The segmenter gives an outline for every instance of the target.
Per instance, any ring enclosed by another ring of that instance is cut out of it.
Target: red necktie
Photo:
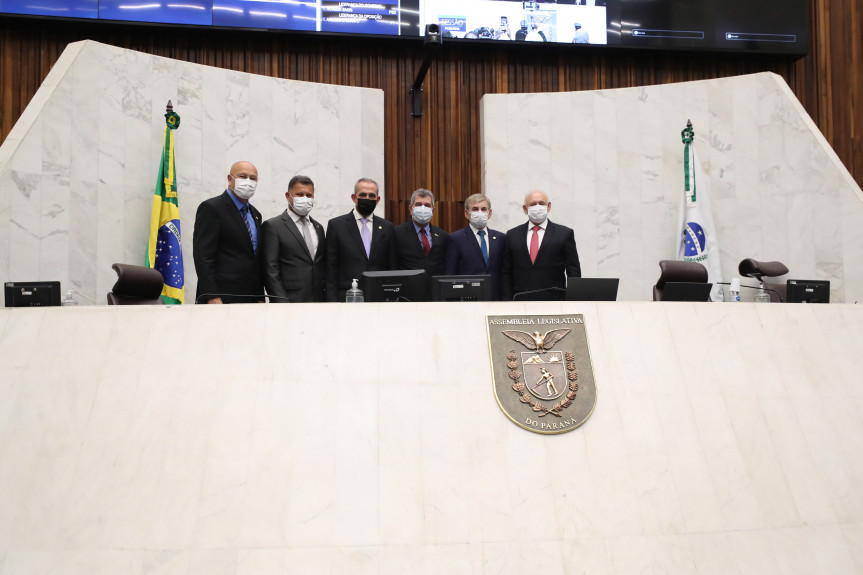
[[[421,234],[423,249],[426,256],[430,253],[430,244],[426,234],[427,233],[426,228],[421,228]]]
[[[540,226],[533,226],[533,234],[531,239],[530,248],[530,256],[532,263],[535,263],[538,251],[539,245],[539,234]]]

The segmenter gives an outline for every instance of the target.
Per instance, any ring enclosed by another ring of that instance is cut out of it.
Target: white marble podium
[[[863,387],[863,308],[854,305],[611,303],[282,305],[0,309],[0,575],[83,574],[436,573],[680,573],[863,573]],[[562,435],[542,436],[517,428],[499,411],[492,389],[485,314],[584,313],[598,391],[597,409],[583,427]]]

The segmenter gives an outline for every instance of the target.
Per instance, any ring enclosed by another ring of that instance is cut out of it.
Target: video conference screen
[[[536,42],[673,49],[722,50],[799,54],[808,53],[808,0],[798,0],[663,0],[389,0],[380,2],[340,0],[0,0],[0,13],[49,17],[275,30],[291,30],[356,35],[420,37],[426,24],[439,23],[445,40]]]

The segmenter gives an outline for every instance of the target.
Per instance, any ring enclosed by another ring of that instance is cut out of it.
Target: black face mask
[[[366,217],[370,216],[373,212],[378,202],[375,199],[359,198],[358,197],[356,205],[357,212]]]

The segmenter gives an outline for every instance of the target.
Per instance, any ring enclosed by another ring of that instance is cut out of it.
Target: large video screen
[[[384,0],[380,2],[341,0],[0,0],[0,13],[47,17],[275,30],[289,30],[356,35],[420,37],[427,24],[438,23],[446,41],[499,41],[601,45],[640,48],[749,51],[772,53],[804,54],[808,52],[808,0],[691,0]]]

